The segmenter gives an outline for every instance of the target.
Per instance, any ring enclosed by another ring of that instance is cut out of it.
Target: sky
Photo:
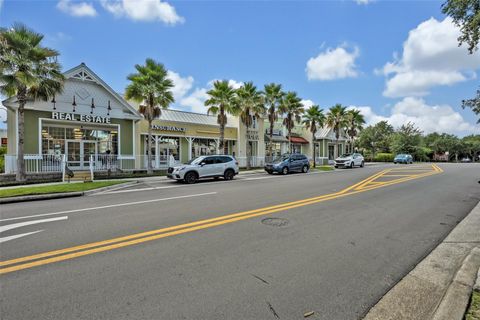
[[[173,90],[176,102],[170,108],[206,113],[203,103],[214,80],[227,79],[235,88],[247,81],[253,81],[260,90],[266,83],[280,83],[285,91],[296,91],[303,100],[306,107],[316,103],[326,111],[336,103],[360,109],[369,125],[385,119],[396,127],[412,121],[425,132],[446,132],[459,135],[480,134],[480,128],[471,110],[461,108],[461,100],[473,97],[479,85],[480,51],[469,55],[466,46],[458,47],[459,30],[450,19],[441,13],[441,1],[336,0],[322,1],[185,0],[181,1],[141,0],[52,0],[46,1],[0,0],[0,27],[9,27],[15,22],[21,22],[45,36],[43,44],[61,51],[60,61],[65,71],[84,62],[116,91],[123,92],[128,83],[126,76],[134,71],[134,64],[143,64],[148,56],[165,65],[175,85]],[[0,117],[5,117],[4,111],[0,110]]]

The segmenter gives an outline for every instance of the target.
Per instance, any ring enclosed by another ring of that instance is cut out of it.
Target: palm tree
[[[231,86],[227,80],[221,81],[214,81],[214,88],[208,91],[207,94],[211,97],[205,101],[205,106],[209,107],[207,113],[217,114],[217,122],[220,127],[220,138],[219,145],[220,153],[223,154],[224,152],[224,137],[225,127],[227,123],[227,114],[235,114],[235,96],[236,98],[235,89]]]
[[[355,139],[358,135],[359,131],[361,131],[365,122],[364,116],[360,113],[360,110],[356,109],[351,109],[346,112],[346,131],[350,139],[350,146],[351,152],[354,152],[354,143]]]
[[[336,157],[340,156],[339,155],[338,141],[340,137],[340,133],[342,129],[346,126],[346,108],[340,104],[336,104],[335,106],[331,107],[328,113],[327,112],[326,123],[328,127],[334,130],[336,141]]]
[[[323,127],[325,120],[325,116],[322,109],[317,105],[312,105],[305,113],[303,122],[306,129],[312,133],[313,149],[313,167],[317,166],[316,165],[315,156],[315,135],[319,127]]]
[[[280,104],[282,98],[284,94],[282,91],[282,88],[280,84],[270,83],[272,84],[265,85],[263,93],[266,107],[268,108],[267,112],[267,116],[270,124],[269,133],[270,140],[269,143],[269,155],[272,156],[273,152],[273,141],[272,143],[273,136],[273,132],[275,123],[278,119],[278,108]]]
[[[251,149],[250,142],[248,138],[249,134],[249,129],[253,123],[253,117],[259,118],[265,111],[264,103],[263,102],[263,98],[261,94],[254,85],[253,82],[246,82],[236,91],[237,97],[237,104],[238,112],[240,119],[246,128],[246,150],[247,162],[246,160],[247,169],[250,169],[251,165],[250,161],[251,153]]]
[[[283,124],[287,128],[288,132],[289,142],[289,153],[291,153],[291,132],[295,125],[295,122],[301,122],[301,117],[304,112],[303,104],[301,103],[301,99],[298,97],[296,92],[287,92],[282,99],[279,108],[279,112],[284,115]]]
[[[16,23],[12,28],[0,28],[0,93],[8,97],[15,97],[18,102],[18,131],[17,164],[16,181],[22,181],[26,180],[24,154],[24,113],[26,102],[38,99],[47,100],[53,98],[57,93],[61,93],[63,89],[64,77],[61,72],[61,67],[57,60],[59,54],[56,50],[42,46],[43,35],[35,32],[24,25]]]
[[[153,172],[152,165],[152,121],[161,115],[161,109],[166,109],[170,104],[174,102],[173,94],[171,90],[175,83],[167,77],[167,71],[163,64],[157,62],[151,58],[147,58],[144,66],[136,63],[135,68],[138,72],[130,74],[127,78],[131,83],[126,87],[125,97],[140,103],[139,111],[148,122],[148,137],[147,148],[148,152],[147,157],[147,173],[150,174]]]

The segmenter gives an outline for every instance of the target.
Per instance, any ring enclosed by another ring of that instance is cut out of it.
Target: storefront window
[[[55,155],[66,154],[65,145],[67,141],[70,141],[70,145],[73,146],[73,141],[90,141],[95,142],[96,149],[98,154],[106,154],[108,149],[111,154],[118,154],[118,134],[117,130],[103,130],[80,128],[67,128],[48,126],[42,126],[42,153],[45,154],[57,154]]]
[[[159,140],[159,145],[158,147],[160,156],[173,156],[175,160],[180,160],[180,141],[178,137],[161,137]]]
[[[192,155],[194,158],[200,156],[205,155],[216,154],[216,150],[217,146],[216,141],[212,139],[198,139],[196,137],[193,141],[192,146]]]

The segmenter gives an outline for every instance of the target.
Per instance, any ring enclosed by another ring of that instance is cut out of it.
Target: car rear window
[[[233,160],[231,159],[233,158],[231,158],[227,156],[219,156],[217,157],[216,158],[216,163],[227,163]]]

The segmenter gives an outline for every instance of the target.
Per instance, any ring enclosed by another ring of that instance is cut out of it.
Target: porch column
[[[189,162],[192,158],[192,146],[193,138],[189,137],[186,137],[186,138],[188,142],[188,160]]]

